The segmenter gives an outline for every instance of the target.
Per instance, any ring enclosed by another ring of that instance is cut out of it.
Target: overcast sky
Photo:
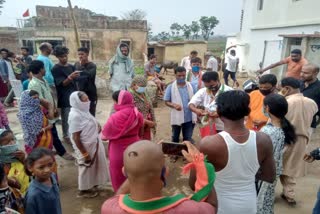
[[[97,13],[101,13],[107,15],[120,17],[123,12],[130,10],[139,8],[147,12],[147,18],[148,22],[151,22],[153,32],[169,31],[170,26],[173,22],[177,22],[180,24],[191,24],[192,20],[197,20],[202,16],[216,16],[221,23],[215,28],[215,34],[232,34],[239,31],[239,27],[241,7],[241,0],[198,0],[194,1],[184,0],[160,0],[156,1],[136,0],[72,0],[73,6],[77,5],[78,7],[85,8]],[[67,7],[67,0],[6,0],[6,2],[3,6],[2,13],[0,16],[0,26],[16,26],[16,19],[21,18],[23,13],[28,9],[30,10],[31,16],[36,15],[35,6],[37,5],[60,6]]]

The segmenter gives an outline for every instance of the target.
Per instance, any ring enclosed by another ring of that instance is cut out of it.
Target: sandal
[[[98,192],[89,191],[85,191],[84,193],[84,191],[80,191],[77,195],[77,198],[93,198],[97,196],[98,194]]]
[[[289,206],[295,206],[297,204],[295,200],[290,198],[289,198],[282,193],[281,195],[282,199],[283,199],[287,202]]]

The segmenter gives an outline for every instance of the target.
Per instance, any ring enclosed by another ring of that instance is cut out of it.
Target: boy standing
[[[22,57],[16,57],[18,63],[16,67],[21,69],[21,80],[22,84],[25,80],[29,79],[28,71],[28,67],[32,61],[32,57],[29,54],[29,48],[27,47],[21,47],[21,51]]]
[[[76,90],[76,80],[80,75],[80,71],[75,71],[74,66],[68,63],[68,59],[69,49],[63,46],[56,46],[53,53],[58,59],[59,63],[55,65],[52,69],[52,73],[57,91],[58,99],[58,108],[61,108],[61,114],[62,124],[63,136],[66,143],[71,143],[68,132],[69,127],[68,126],[68,118],[70,110],[70,105],[69,98],[72,93]]]
[[[202,60],[198,57],[194,57],[196,58],[192,58],[190,62],[191,62],[191,70],[189,71],[187,71],[187,81],[191,83],[191,84],[196,90],[197,91],[202,88],[204,87],[204,85],[202,81],[202,73],[203,75],[202,66]]]
[[[78,80],[79,84],[77,86],[77,90],[82,91],[83,91],[88,95],[90,102],[90,112],[94,117],[96,112],[97,98],[97,89],[95,84],[96,72],[97,68],[95,64],[92,62],[90,62],[88,58],[89,54],[89,49],[84,47],[82,47],[78,49],[78,53],[79,61],[75,63],[75,69],[78,71],[82,71],[80,76]]]

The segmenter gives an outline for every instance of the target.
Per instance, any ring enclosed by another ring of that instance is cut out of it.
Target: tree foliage
[[[144,11],[140,9],[133,9],[135,10],[131,10],[123,13],[121,17],[123,18],[121,19],[128,20],[145,20],[147,15],[148,14]]]
[[[214,35],[214,28],[219,24],[219,20],[217,20],[217,18],[213,16],[208,17],[206,16],[202,16],[199,21],[192,21],[191,25],[186,24],[180,25],[180,24],[176,22],[171,24],[170,29],[170,33],[164,31],[149,39],[156,41],[167,41],[169,40],[174,41],[178,41],[186,39],[188,40],[191,39],[195,39],[197,40],[200,36],[201,35],[202,36],[204,40],[208,40],[210,36]]]
[[[191,26],[190,24],[191,31],[193,34],[193,39],[198,39],[200,29],[200,25],[199,25],[198,21],[192,21]]]
[[[173,36],[179,36],[180,32],[180,31],[182,28],[182,26],[177,23],[173,23],[170,27],[170,31],[171,30]]]
[[[208,40],[210,36],[212,36],[214,34],[213,29],[219,24],[219,20],[214,16],[206,17],[208,16],[202,16],[199,21],[200,22],[201,32],[202,30],[202,35],[205,40]]]
[[[157,41],[166,41],[170,40],[171,36],[168,32],[162,31],[162,32],[153,37],[152,40]]]
[[[192,32],[191,30],[191,26],[189,25],[184,24],[182,27],[183,35],[187,40],[189,40]]]
[[[4,7],[2,6],[5,2],[5,0],[0,0],[0,15],[2,13],[1,9]]]

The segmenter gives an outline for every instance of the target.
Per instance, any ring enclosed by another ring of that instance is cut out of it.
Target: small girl
[[[62,214],[60,199],[59,190],[57,182],[56,176],[53,172],[55,162],[53,154],[50,150],[43,148],[36,148],[29,154],[25,162],[25,166],[27,174],[34,177],[30,184],[29,188],[25,197],[25,214]]]
[[[0,212],[1,214],[5,214],[9,213],[16,214],[24,213],[23,204],[22,198],[16,196],[16,190],[10,187],[8,183],[8,179],[6,174],[5,165],[1,163],[0,164]]]
[[[4,105],[0,102],[0,128],[3,129],[10,129],[9,126],[9,122],[5,109]]]

